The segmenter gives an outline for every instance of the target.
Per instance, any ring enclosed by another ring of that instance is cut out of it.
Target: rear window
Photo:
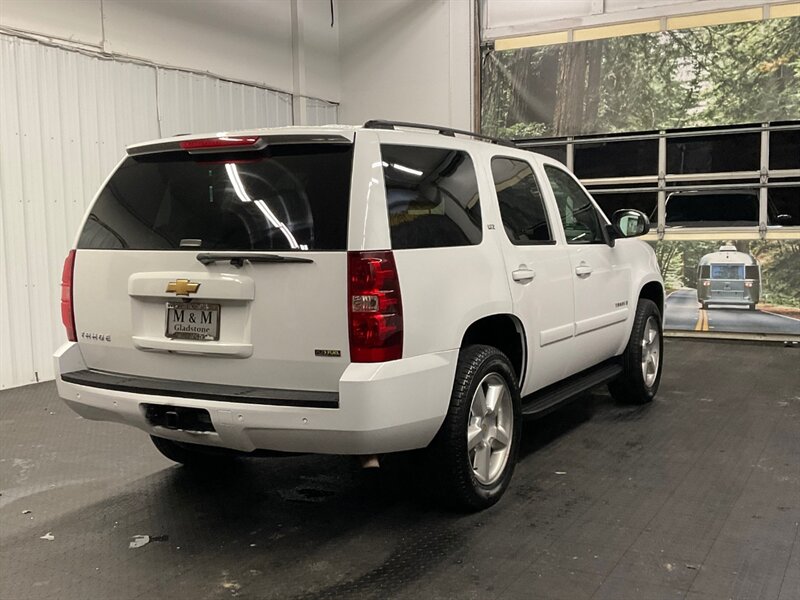
[[[127,158],[109,180],[92,209],[78,243],[78,248],[149,250],[196,249],[211,250],[345,250],[347,246],[347,226],[352,158],[352,144],[302,144],[269,147],[263,151],[194,156],[182,151]]]
[[[392,249],[403,249],[461,246],[480,244],[482,237],[480,204],[476,175],[472,160],[466,152],[439,148],[393,145],[382,145],[381,149],[388,207]]]
[[[711,279],[744,279],[744,265],[726,264],[711,264]]]

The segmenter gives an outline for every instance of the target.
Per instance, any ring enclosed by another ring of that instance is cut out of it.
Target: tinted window
[[[796,180],[788,180],[799,185],[792,187],[773,188],[768,191],[769,199],[768,208],[769,224],[788,226],[800,226],[800,183]]]
[[[503,158],[494,158],[491,163],[494,182],[504,228],[511,242],[517,244],[554,243],[548,223],[545,207],[533,171],[526,161]]]
[[[787,131],[773,131],[769,134],[770,146],[769,157],[770,169],[792,169],[800,168],[800,130],[789,130]]]
[[[576,144],[574,152],[574,174],[581,179],[592,178],[651,175],[658,172],[658,140],[636,140],[632,141],[613,141],[582,144]]]
[[[258,152],[208,156],[176,152],[139,157],[129,157],[113,175],[93,207],[79,241],[79,248],[127,249],[302,250],[344,250],[347,246],[347,222],[352,155],[352,145],[311,145],[274,146]]]
[[[759,275],[758,266],[754,265],[746,265],[745,268],[745,279],[759,279]]]
[[[681,174],[719,172],[754,171],[759,169],[760,157],[760,133],[743,133],[739,134],[715,134],[683,138],[667,138],[667,173],[672,174]]]
[[[567,155],[567,150],[566,145],[542,146],[533,146],[527,147],[522,144],[519,146],[528,149],[532,151],[552,158],[562,163],[566,163]]]
[[[589,198],[574,179],[567,172],[549,165],[544,166],[554,194],[568,243],[573,244],[605,243],[605,239],[602,233],[601,223],[596,210]]]
[[[399,249],[478,245],[482,238],[480,206],[476,176],[473,164],[468,154],[460,151],[425,147],[382,145],[381,149],[389,217],[392,248]]]
[[[595,189],[589,188],[593,198],[605,215],[610,216],[614,214],[617,210],[626,209],[636,209],[650,216],[651,223],[657,220],[657,192],[620,192],[604,193],[602,189]]]
[[[713,226],[717,225],[738,226],[750,226],[758,224],[759,214],[759,199],[757,193],[699,193],[673,194],[667,198],[665,221],[666,225],[699,226]]]
[[[706,279],[710,278],[710,266],[708,265],[704,265],[700,267],[700,278]]]

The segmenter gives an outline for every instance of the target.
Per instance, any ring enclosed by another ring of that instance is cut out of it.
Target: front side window
[[[510,241],[517,245],[550,244],[556,243],[551,233],[542,197],[533,172],[529,164],[521,160],[497,157],[492,159],[491,165],[503,226]]]
[[[590,199],[575,180],[566,172],[550,165],[545,165],[545,169],[555,197],[566,236],[567,244],[582,244],[605,243],[600,217]]]
[[[405,249],[478,245],[482,238],[481,216],[477,180],[472,160],[466,152],[448,149],[384,144],[381,148],[392,248]]]

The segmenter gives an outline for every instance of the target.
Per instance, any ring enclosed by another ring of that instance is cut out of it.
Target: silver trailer
[[[720,246],[719,251],[704,255],[700,260],[698,266],[698,277],[697,292],[698,298],[703,308],[707,308],[711,305],[725,305],[746,306],[751,310],[755,310],[756,305],[760,298],[761,280],[761,269],[756,259],[750,254],[737,251],[736,247],[731,245]]]

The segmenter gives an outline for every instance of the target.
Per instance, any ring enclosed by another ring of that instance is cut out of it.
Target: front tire
[[[659,387],[662,369],[663,342],[661,313],[655,303],[646,299],[639,299],[631,335],[622,359],[623,371],[617,379],[609,383],[608,387],[611,394],[616,400],[631,404],[644,404],[652,401]]]
[[[485,509],[497,502],[508,487],[516,463],[521,426],[520,396],[514,370],[505,354],[493,347],[484,345],[472,345],[462,349],[459,358],[448,413],[439,431],[428,449],[435,478],[442,482],[445,502],[457,509],[473,512]]]

